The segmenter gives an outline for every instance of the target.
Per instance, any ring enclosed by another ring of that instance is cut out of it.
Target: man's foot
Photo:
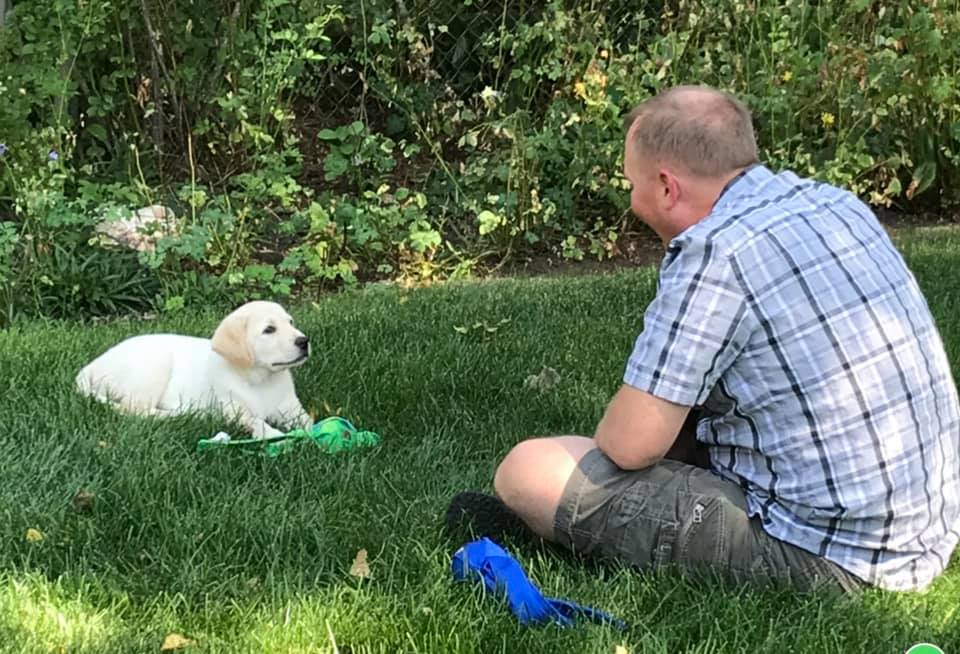
[[[513,510],[497,497],[477,492],[468,491],[457,494],[451,501],[448,507],[446,517],[447,533],[460,539],[488,537],[494,541],[507,537],[514,539],[529,539],[534,535]]]

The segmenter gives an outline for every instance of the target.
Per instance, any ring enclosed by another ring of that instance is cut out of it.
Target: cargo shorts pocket
[[[675,513],[670,506],[658,504],[656,496],[646,495],[634,489],[622,498],[621,506],[615,517],[612,515],[607,529],[616,532],[616,537],[612,540],[615,550],[612,554],[644,569],[657,570],[673,562],[676,556],[678,537],[681,525],[675,518]]]
[[[714,566],[719,563],[725,563],[730,547],[732,522],[730,512],[733,507],[721,497],[709,497],[701,495],[691,495],[680,503],[683,508],[678,537],[678,545],[677,560],[684,565],[703,565]]]

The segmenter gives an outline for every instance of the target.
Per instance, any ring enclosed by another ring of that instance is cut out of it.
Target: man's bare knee
[[[539,447],[538,440],[525,440],[515,445],[500,463],[496,470],[494,478],[494,488],[497,495],[509,504],[508,497],[515,494],[514,489],[522,480],[525,472],[529,474],[529,461]]]
[[[514,447],[502,461],[495,474],[494,487],[498,496],[523,519],[528,526],[542,537],[549,539],[553,537],[553,520],[567,482],[583,455],[594,447],[592,439],[575,436],[549,438],[539,438],[523,441]]]

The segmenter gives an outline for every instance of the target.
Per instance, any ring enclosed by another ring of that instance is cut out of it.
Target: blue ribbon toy
[[[583,616],[596,623],[612,625],[620,629],[628,628],[624,622],[600,610],[579,605],[571,601],[557,598],[545,598],[538,588],[529,580],[518,562],[501,547],[485,537],[462,546],[453,556],[451,567],[455,581],[467,581],[479,578],[487,591],[495,595],[503,594],[514,614],[521,624],[535,624],[547,622],[554,622],[566,627],[572,626],[576,617]]]

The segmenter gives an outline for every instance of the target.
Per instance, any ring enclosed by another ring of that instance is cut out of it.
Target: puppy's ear
[[[220,324],[215,331],[212,338],[212,349],[233,365],[242,368],[248,368],[254,365],[254,356],[247,339],[247,316],[235,313],[226,317]]]

